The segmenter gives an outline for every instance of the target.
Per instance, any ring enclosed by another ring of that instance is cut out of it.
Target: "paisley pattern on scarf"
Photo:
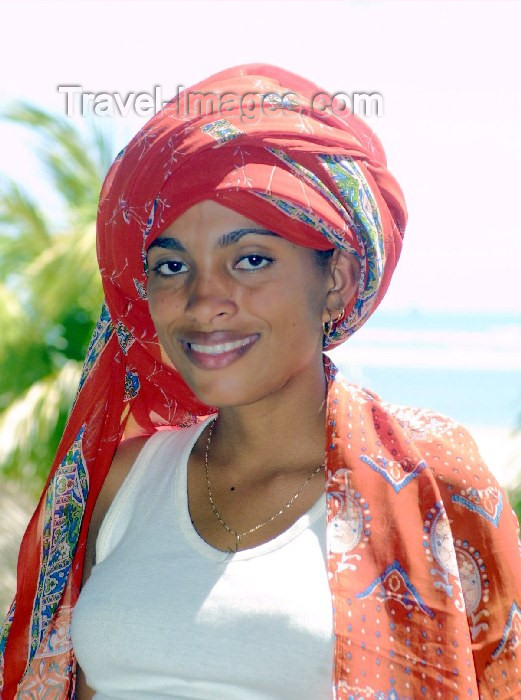
[[[383,243],[383,233],[379,216],[378,207],[362,171],[352,158],[344,157],[320,155],[320,159],[324,167],[336,184],[345,202],[349,217],[350,228],[356,234],[362,254],[360,258],[362,272],[361,280],[366,280],[365,286],[360,288],[355,306],[356,319],[348,318],[335,327],[333,338],[338,341],[345,333],[352,334],[364,323],[378,291],[385,264],[385,249]]]
[[[207,134],[213,138],[219,143],[224,143],[236,138],[245,132],[233,126],[227,119],[220,119],[201,127],[202,133]]]
[[[96,324],[86,355],[79,384],[79,391],[87,379],[98,358],[105,347],[113,331],[111,319],[107,306],[103,304],[99,319]]]
[[[41,700],[45,698],[59,699],[66,698],[74,698],[74,692],[76,684],[76,663],[69,631],[72,617],[72,608],[68,605],[62,604],[52,622],[48,627],[40,645],[32,661],[29,665],[18,688],[16,698],[22,700]]]
[[[479,490],[474,487],[470,487],[462,490],[460,494],[454,494],[451,499],[485,518],[495,526],[497,527],[503,506],[503,497],[501,491],[495,487],[488,487]]]
[[[492,655],[495,660],[505,651],[509,652],[515,656],[514,652],[521,642],[521,611],[517,603],[513,602],[511,610],[501,640],[498,646],[494,651]]]
[[[138,372],[129,367],[126,372],[125,379],[125,387],[124,400],[125,402],[133,400],[136,397],[140,387],[139,378]]]
[[[29,659],[33,657],[39,647],[61,599],[67,580],[79,533],[88,492],[88,477],[82,453],[82,440],[85,428],[83,426],[49,485],[46,496],[40,574],[33,608]]]

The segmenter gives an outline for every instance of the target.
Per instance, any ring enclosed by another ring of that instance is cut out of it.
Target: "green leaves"
[[[25,484],[34,497],[40,492],[72,404],[81,373],[81,365],[74,361],[69,361],[59,370],[52,371],[46,376],[32,383],[27,390],[13,399],[0,415],[0,463],[5,476]]]
[[[12,122],[32,128],[38,135],[41,144],[38,150],[39,156],[53,186],[64,200],[64,205],[77,215],[82,211],[89,219],[96,210],[101,182],[111,162],[111,149],[110,139],[103,136],[100,130],[91,124],[91,135],[88,142],[73,125],[69,118],[50,114],[32,104],[20,102],[6,111],[4,118]]]
[[[28,485],[35,495],[39,492],[49,470],[77,388],[83,359],[102,301],[102,291],[95,251],[95,222],[99,193],[103,179],[112,159],[111,139],[93,127],[85,136],[66,118],[50,114],[29,103],[17,103],[2,118],[29,128],[37,136],[39,157],[62,208],[51,216],[20,184],[6,177],[0,177],[0,380],[0,475]]]

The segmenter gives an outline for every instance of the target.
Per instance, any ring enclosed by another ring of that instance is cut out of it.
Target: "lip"
[[[211,333],[192,333],[181,339],[181,345],[186,355],[195,366],[202,369],[211,370],[224,368],[236,361],[250,350],[259,338],[260,334],[241,334],[233,332],[220,331]],[[227,344],[236,344],[237,346],[230,349],[225,349]],[[205,347],[204,351],[195,349],[192,345]],[[215,348],[217,352],[208,352],[211,348]]]

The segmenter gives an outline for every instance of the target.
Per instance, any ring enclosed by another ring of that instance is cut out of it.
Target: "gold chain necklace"
[[[208,462],[209,450],[215,421],[212,421],[207,439],[205,455],[205,475],[209,501],[213,512],[219,522],[229,533],[235,537],[236,542],[235,551],[239,550],[241,538],[254,532],[271,522],[280,515],[293,504],[305,487],[310,481],[321,469],[325,467],[325,463],[322,464],[313,471],[298,490],[280,510],[268,519],[244,532],[239,533],[232,529],[224,520],[220,514],[214,502],[211,489],[208,470]]]

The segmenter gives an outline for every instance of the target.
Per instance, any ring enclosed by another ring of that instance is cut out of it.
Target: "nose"
[[[209,326],[215,318],[232,317],[237,313],[238,308],[235,298],[233,282],[229,279],[225,279],[224,275],[216,274],[198,274],[194,278],[190,286],[186,302],[185,312],[188,319],[202,326]]]

